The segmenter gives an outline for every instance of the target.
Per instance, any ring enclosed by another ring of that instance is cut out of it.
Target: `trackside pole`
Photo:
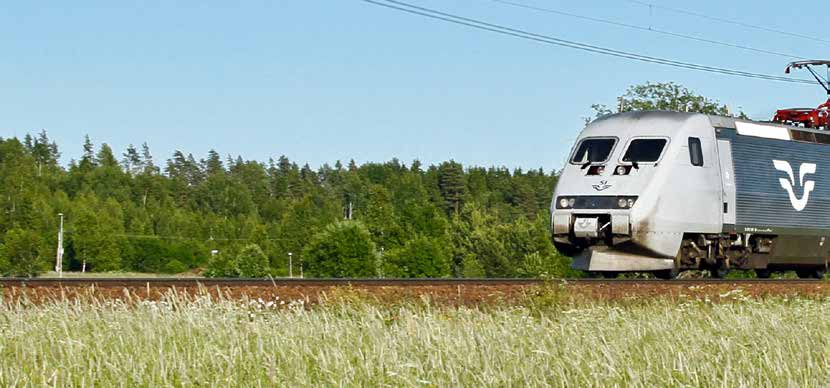
[[[58,242],[56,256],[56,260],[55,271],[58,273],[59,277],[62,277],[62,261],[64,249],[63,248],[63,220],[64,216],[63,213],[59,213],[60,221],[59,231],[58,236]]]

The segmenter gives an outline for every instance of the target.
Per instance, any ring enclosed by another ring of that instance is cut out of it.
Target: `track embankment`
[[[536,297],[551,297],[562,300],[585,301],[633,300],[647,298],[661,298],[673,300],[701,299],[726,300],[742,297],[767,297],[784,296],[823,297],[830,296],[830,282],[817,280],[735,279],[689,279],[668,281],[637,279],[568,279],[548,280],[526,279],[237,279],[177,278],[35,278],[29,279],[1,278],[0,291],[5,301],[23,299],[34,302],[59,299],[91,298],[98,299],[158,300],[170,295],[210,295],[217,298],[240,299],[260,299],[268,301],[302,301],[312,304],[328,298],[368,298],[390,303],[408,299],[428,299],[434,303],[455,305],[504,304]]]

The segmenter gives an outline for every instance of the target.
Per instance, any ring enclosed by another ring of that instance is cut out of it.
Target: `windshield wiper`
[[[583,170],[589,167],[592,163],[593,162],[590,161],[586,162],[586,163],[582,165],[580,169]]]
[[[632,161],[631,163],[633,168],[635,169],[639,169],[639,165],[636,161]]]

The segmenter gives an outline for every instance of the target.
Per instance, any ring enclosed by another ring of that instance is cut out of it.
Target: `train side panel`
[[[794,263],[803,264],[823,264],[830,251],[827,239],[830,235],[830,145],[811,143],[789,140],[740,135],[735,129],[717,128],[717,138],[730,143],[735,179],[735,225],[724,224],[725,232],[747,233],[777,236],[776,243],[769,257],[770,265]]]

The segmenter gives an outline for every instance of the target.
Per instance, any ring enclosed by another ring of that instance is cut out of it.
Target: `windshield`
[[[571,162],[576,164],[593,163],[598,163],[605,162],[611,153],[616,142],[616,139],[612,138],[589,138],[581,141],[577,150],[574,154]]]
[[[667,139],[636,139],[631,141],[622,159],[625,162],[654,162],[658,161],[667,142]]]

